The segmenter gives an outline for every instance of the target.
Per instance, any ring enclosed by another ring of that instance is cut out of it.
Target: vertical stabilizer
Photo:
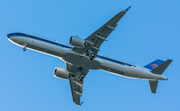
[[[159,59],[156,60],[145,66],[144,67],[151,70],[155,69],[157,67],[163,63],[164,63],[164,61]]]
[[[150,88],[151,92],[155,94],[156,92],[157,87],[158,83],[158,81],[156,81],[148,80],[148,81]]]
[[[169,65],[169,64],[173,61],[169,59],[163,63],[151,71],[153,73],[161,75]]]

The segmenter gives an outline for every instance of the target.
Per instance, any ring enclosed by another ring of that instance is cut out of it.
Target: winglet
[[[132,7],[130,6],[126,9],[124,10],[127,11]]]
[[[80,105],[81,106],[84,102],[81,102]]]

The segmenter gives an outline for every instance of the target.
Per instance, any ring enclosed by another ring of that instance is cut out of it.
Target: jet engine
[[[79,48],[81,48],[85,47],[86,41],[83,39],[76,36],[71,36],[69,44],[72,46]]]
[[[56,67],[54,71],[54,76],[58,78],[65,79],[69,79],[69,77],[70,73],[66,70],[65,69]]]

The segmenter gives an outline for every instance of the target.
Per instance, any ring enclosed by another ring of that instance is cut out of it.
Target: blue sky
[[[14,1],[10,0],[0,0],[0,45],[1,49],[0,58],[1,63],[0,84],[0,111],[35,111],[72,110],[84,111],[101,110],[112,110],[131,111],[135,110],[142,111],[157,111],[161,110],[166,111],[179,111],[180,95],[180,85],[179,76],[180,72],[179,68],[180,58],[180,43],[180,0],[113,0],[109,1],[103,0],[92,0],[88,1],[80,0],[60,0],[44,0],[43,2],[40,0],[18,0]],[[131,79],[115,75],[101,71],[95,71],[91,70],[88,74],[85,80],[84,85],[83,97],[81,99],[85,103],[80,107],[73,104],[68,80],[64,80],[58,79],[53,76],[54,67],[61,67],[65,68],[65,63],[59,59],[53,57],[29,50],[23,52],[21,47],[14,45],[6,39],[6,35],[9,33],[18,31],[32,33],[68,44],[71,35],[77,35],[82,38],[86,38],[88,36],[116,14],[131,5],[132,7],[120,21],[116,29],[109,37],[107,42],[103,43],[99,53],[144,66],[157,59],[165,60],[170,59],[174,60],[168,68],[163,74],[164,76],[168,77],[169,81],[160,81],[158,85],[157,94],[151,94],[147,80]]]

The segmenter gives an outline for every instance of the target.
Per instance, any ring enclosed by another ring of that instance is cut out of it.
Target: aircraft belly
[[[66,54],[65,54],[64,58],[61,58],[64,60],[69,63],[76,65],[80,67],[84,67],[84,68],[96,70],[99,69],[100,64],[99,61],[95,60],[89,60],[89,58],[85,56],[74,53],[68,53]]]
[[[64,52],[64,48],[63,48],[59,46],[54,45],[47,43],[37,40],[33,40],[32,45],[36,47],[37,49],[38,50],[42,52],[46,53],[59,57],[63,57],[65,53]]]

